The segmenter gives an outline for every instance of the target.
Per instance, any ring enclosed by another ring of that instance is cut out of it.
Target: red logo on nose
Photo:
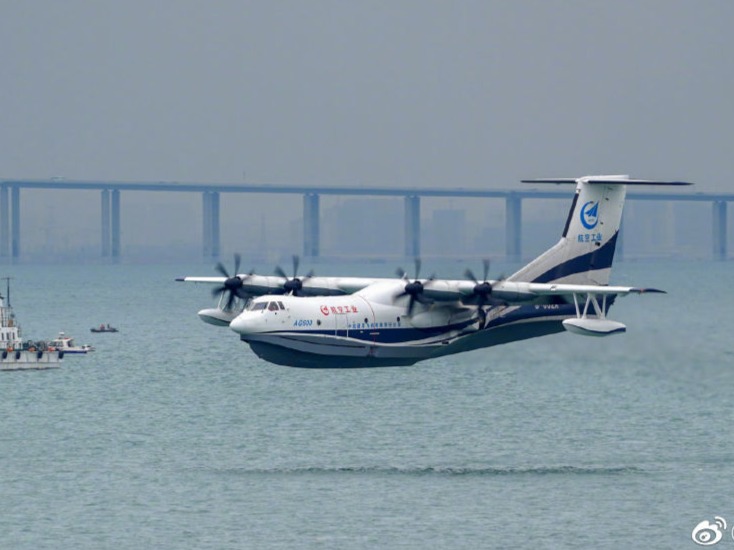
[[[323,304],[320,308],[322,314],[326,316],[329,315],[329,310],[328,306],[324,305]]]

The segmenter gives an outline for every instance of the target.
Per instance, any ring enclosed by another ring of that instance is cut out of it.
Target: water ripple
[[[288,467],[266,468],[234,468],[220,469],[200,468],[218,474],[233,475],[385,475],[420,476],[534,476],[557,475],[603,476],[614,475],[639,474],[646,473],[643,469],[633,466],[615,466],[611,467],[597,466],[550,465],[548,466],[505,466],[483,467],[456,467],[446,466],[402,467],[369,466],[339,467]]]

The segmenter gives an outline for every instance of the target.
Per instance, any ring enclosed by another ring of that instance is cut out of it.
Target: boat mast
[[[2,279],[6,280],[6,289],[7,303],[7,307],[11,307],[10,300],[10,281],[12,277],[3,277]]]

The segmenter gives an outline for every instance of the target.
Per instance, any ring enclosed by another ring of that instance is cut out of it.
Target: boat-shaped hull
[[[42,370],[60,367],[65,352],[53,351],[3,350],[0,356],[0,371],[35,370]]]
[[[536,309],[532,306],[511,308],[505,316],[489,320],[481,330],[471,330],[471,326],[462,327],[466,330],[456,330],[434,334],[425,338],[421,338],[421,331],[398,329],[381,329],[371,333],[379,336],[373,341],[365,341],[344,332],[340,334],[318,334],[302,332],[275,332],[241,337],[259,357],[273,363],[287,366],[307,368],[346,368],[408,366],[423,360],[561,332],[565,329],[562,323],[573,310],[573,306],[565,305],[553,310]]]
[[[66,355],[72,354],[79,355],[84,355],[91,351],[94,351],[94,347],[90,345],[81,345],[79,346],[75,344],[74,338],[67,336],[64,332],[60,332],[56,339],[51,340],[46,343],[49,351],[53,351],[62,352]]]

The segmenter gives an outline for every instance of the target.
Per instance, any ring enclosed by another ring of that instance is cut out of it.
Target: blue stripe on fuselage
[[[271,335],[288,335],[292,336],[305,335],[313,335],[334,336],[351,339],[367,343],[388,344],[408,344],[433,338],[439,338],[452,332],[459,331],[471,325],[478,320],[474,319],[463,323],[446,326],[423,328],[417,328],[406,326],[395,328],[384,328],[324,330],[276,331],[265,333]],[[535,319],[561,316],[566,317],[575,317],[575,306],[568,304],[549,304],[544,305],[525,305],[507,312],[489,322],[482,330],[488,330],[520,321],[531,321]]]
[[[335,336],[363,341],[389,344],[410,342],[434,338],[455,331],[461,330],[477,321],[473,319],[462,323],[444,326],[420,328],[405,326],[394,328],[378,328],[326,330],[274,331],[265,334],[315,335]]]

